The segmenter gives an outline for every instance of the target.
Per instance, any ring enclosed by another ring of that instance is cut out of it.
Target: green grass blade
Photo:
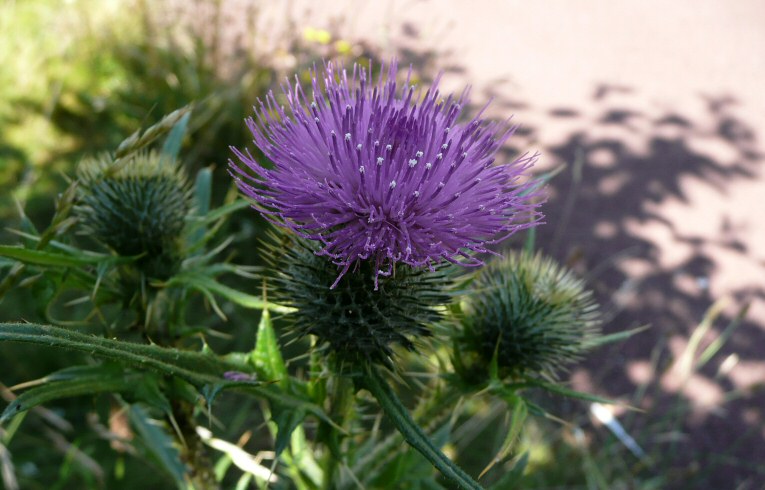
[[[694,372],[694,359],[703,339],[711,329],[718,316],[720,315],[729,302],[729,298],[721,298],[710,307],[705,314],[702,320],[693,332],[684,351],[677,362],[678,369],[684,384]]]
[[[748,312],[749,305],[747,304],[742,307],[734,318],[720,335],[703,351],[695,365],[695,369],[698,370],[702,368],[712,357],[714,357],[730,338],[738,327]]]

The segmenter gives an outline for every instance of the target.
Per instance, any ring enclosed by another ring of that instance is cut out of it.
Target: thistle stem
[[[329,412],[330,417],[337,422],[340,427],[344,427],[348,419],[352,416],[353,410],[353,385],[350,380],[342,376],[337,376],[330,380],[331,397],[330,395],[331,406]],[[326,435],[327,439],[325,442],[327,451],[325,462],[323,466],[324,470],[322,488],[328,490],[336,488],[334,483],[335,473],[339,464],[339,460],[337,452],[339,449],[341,435],[337,430],[331,429]]]
[[[434,434],[451,416],[454,403],[460,398],[461,393],[455,390],[446,390],[429,400],[423,400],[412,412],[412,418],[419,423],[423,431],[427,434]],[[389,435],[374,446],[372,450],[366,454],[353,465],[352,470],[356,475],[362,475],[361,482],[365,484],[373,479],[388,464],[396,457],[403,437],[399,431]]]
[[[197,433],[193,415],[193,406],[185,401],[173,401],[172,410],[181,434],[176,436],[181,448],[181,459],[189,468],[188,481],[195,490],[219,490],[220,488],[216,480],[213,468],[203,442]],[[178,437],[182,436],[182,440]]]
[[[444,476],[464,489],[480,490],[483,488],[453,462],[433,443],[419,426],[414,421],[406,408],[399,399],[376,368],[368,365],[363,379],[364,387],[376,398],[384,412],[391,420],[410,446],[417,450],[437,468]]]

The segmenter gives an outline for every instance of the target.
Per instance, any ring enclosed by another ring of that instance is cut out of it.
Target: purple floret
[[[273,164],[272,169],[259,165],[247,150],[232,149],[241,162],[258,176],[253,179],[239,164],[229,162],[241,191],[254,200],[254,205],[268,220],[322,244],[318,254],[330,257],[339,268],[339,275],[332,287],[359,261],[373,261],[377,275],[390,276],[396,263],[432,268],[444,260],[465,266],[480,266],[484,262],[474,254],[488,252],[486,246],[503,240],[515,232],[539,224],[540,216],[533,182],[523,178],[539,156],[526,154],[509,163],[495,164],[496,153],[517,127],[481,120],[481,112],[468,122],[457,122],[467,99],[467,90],[458,98],[441,96],[438,90],[439,76],[422,97],[408,79],[400,91],[396,82],[397,66],[394,61],[374,82],[371,70],[355,65],[350,79],[345,69],[327,62],[322,73],[312,72],[312,96],[309,100],[298,81],[282,87],[290,108],[287,113],[271,92],[256,108],[256,118],[246,120],[257,146]]]

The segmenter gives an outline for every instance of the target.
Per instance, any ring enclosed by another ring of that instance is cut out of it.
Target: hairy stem
[[[345,425],[353,413],[353,385],[350,380],[342,376],[337,376],[330,381],[330,405],[329,416],[341,427],[345,427]],[[328,429],[325,442],[327,451],[323,466],[324,470],[322,488],[328,490],[336,489],[335,480],[335,473],[337,469],[339,461],[338,455],[340,450],[340,444],[343,436],[337,431],[327,425],[324,426]]]
[[[412,413],[412,417],[422,428],[426,434],[432,434],[440,428],[453,414],[453,407],[462,394],[458,390],[450,389],[444,389],[437,392],[433,399],[422,399]],[[394,432],[378,442],[371,451],[367,453],[355,463],[352,469],[355,474],[359,475],[363,484],[372,481],[387,464],[400,454],[400,448],[403,437],[400,432]]]
[[[364,386],[377,400],[383,410],[391,420],[407,442],[424,456],[447,478],[462,488],[467,489],[479,490],[483,488],[446,456],[428,437],[425,433],[414,421],[408,411],[375,367],[368,365],[363,381]]]
[[[193,415],[193,406],[186,401],[174,401],[172,405],[173,415],[177,423],[180,434],[175,437],[183,436],[180,441],[181,459],[189,468],[188,478],[194,490],[219,490],[220,487],[216,481],[212,464],[202,440],[196,431],[196,426]]]

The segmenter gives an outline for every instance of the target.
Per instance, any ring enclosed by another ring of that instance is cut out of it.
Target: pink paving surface
[[[723,316],[704,340],[709,343],[746,301],[752,302],[747,319],[713,362],[683,385],[674,368],[661,378],[665,394],[680,392],[695,408],[681,427],[687,436],[679,450],[691,449],[697,467],[712,466],[705,488],[735,488],[738,481],[755,486],[765,483],[763,471],[745,468],[765,461],[762,394],[752,393],[752,387],[765,383],[765,180],[762,166],[765,152],[765,1],[598,2],[436,1],[358,2],[337,0],[319,3],[303,1],[267,6],[260,20],[269,23],[289,15],[296,29],[322,28],[352,42],[364,44],[384,58],[395,55],[427,77],[444,68],[446,89],[459,90],[466,84],[473,85],[472,102],[480,107],[493,97],[490,115],[502,117],[512,114],[524,127],[511,142],[509,151],[541,150],[540,171],[582,157],[581,180],[577,184],[572,166],[552,183],[546,211],[548,224],[539,229],[540,247],[584,272],[597,273],[591,282],[614,316],[608,324],[609,332],[650,322],[652,329],[620,346],[596,353],[573,378],[576,385],[617,397],[627,397],[653,374],[649,361],[654,346],[665,341],[668,351],[679,354],[707,308],[718,298],[729,297]],[[658,398],[645,400],[646,420],[660,415],[667,403]],[[726,392],[741,390],[735,403],[722,404]],[[643,444],[654,444],[650,436],[643,437]]]

